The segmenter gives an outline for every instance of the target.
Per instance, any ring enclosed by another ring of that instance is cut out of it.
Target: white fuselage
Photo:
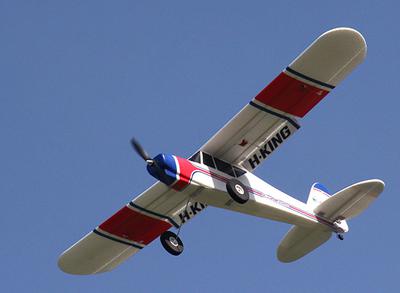
[[[195,167],[195,171],[192,171],[189,179],[190,185],[203,187],[196,194],[196,201],[202,202],[215,207],[224,208],[260,217],[302,226],[319,225],[323,225],[325,229],[329,227],[331,229],[335,228],[333,224],[314,214],[313,210],[304,203],[284,193],[253,174],[248,172],[237,178],[247,189],[249,193],[249,201],[244,204],[236,203],[229,195],[226,190],[226,181],[233,177],[200,163],[190,162]]]

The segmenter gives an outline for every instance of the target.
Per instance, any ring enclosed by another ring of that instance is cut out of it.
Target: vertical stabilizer
[[[311,207],[313,209],[326,200],[331,196],[328,190],[325,186],[320,183],[317,182],[312,185],[309,194],[309,196],[307,201],[307,205]]]

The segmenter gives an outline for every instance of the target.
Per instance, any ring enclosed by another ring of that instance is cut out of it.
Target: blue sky
[[[399,5],[394,1],[182,1],[0,1],[0,129],[1,133],[0,174],[2,241],[0,247],[2,286],[4,292],[108,292],[112,291],[149,292],[205,292],[259,292],[387,292],[396,290],[400,271],[398,246],[399,158],[398,110],[400,105],[398,75],[400,42]],[[186,156],[192,153],[263,88],[311,42],[324,31],[338,26],[350,26],[362,32],[368,43],[368,58],[302,121],[302,129],[257,170],[256,174],[278,188],[305,202],[312,182],[321,181],[333,192],[360,180],[380,177],[387,183],[384,193],[364,214],[350,222],[350,231],[343,242],[333,239],[308,256],[292,264],[280,264],[275,257],[277,246],[290,226],[284,224],[211,208],[185,226],[181,233],[185,246],[185,253],[178,258],[167,255],[157,240],[111,273],[93,276],[77,277],[62,273],[55,264],[60,253],[154,182],[128,143],[132,136],[139,138],[152,155],[163,152]]]

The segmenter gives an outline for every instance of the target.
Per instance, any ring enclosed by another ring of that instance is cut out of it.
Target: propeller
[[[134,149],[143,160],[149,165],[154,165],[155,163],[155,162],[149,155],[141,145],[135,138],[132,138],[130,142],[131,142],[131,144]]]

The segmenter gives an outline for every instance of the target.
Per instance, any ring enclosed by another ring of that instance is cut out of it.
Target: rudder
[[[311,207],[313,209],[329,198],[331,196],[327,188],[322,184],[318,182],[315,182],[311,187],[308,198],[307,203],[307,205]]]

